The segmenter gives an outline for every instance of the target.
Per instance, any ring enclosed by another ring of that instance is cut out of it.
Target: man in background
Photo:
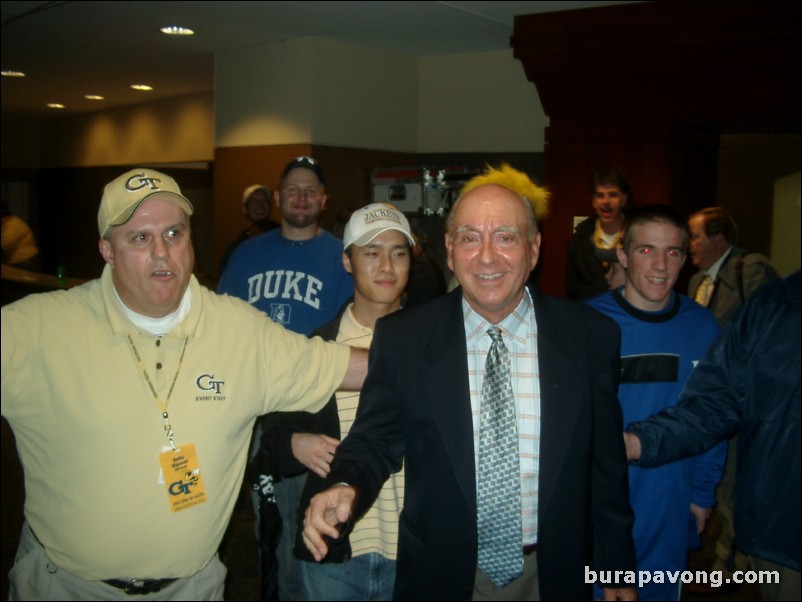
[[[758,289],[765,284],[778,279],[779,275],[766,257],[758,253],[749,252],[736,246],[738,231],[737,226],[731,216],[722,207],[710,207],[692,214],[689,219],[690,241],[690,256],[693,264],[700,269],[690,278],[688,290],[689,296],[712,311],[723,327],[734,312]]]
[[[621,380],[618,393],[625,424],[642,419],[676,404],[683,386],[694,367],[718,334],[719,328],[713,315],[689,299],[675,292],[674,287],[687,255],[688,231],[684,217],[666,205],[648,205],[631,212],[617,257],[626,274],[624,286],[589,300],[588,304],[616,321],[621,329]],[[630,500],[635,516],[634,535],[638,570],[659,571],[682,571],[687,567],[688,547],[697,547],[711,507],[715,504],[715,489],[724,468],[726,445],[720,444],[705,454],[656,468],[629,467]],[[638,589],[638,600],[679,600],[681,583],[647,583]]]
[[[624,211],[630,199],[631,193],[627,178],[615,169],[602,169],[594,172],[591,181],[592,205],[596,215],[588,218],[579,224],[569,242],[566,270],[566,289],[569,299],[582,300],[602,293],[608,290],[605,274],[616,253],[616,249],[620,242],[626,221]]]
[[[2,202],[2,262],[20,269],[35,271],[41,271],[39,251],[33,232],[26,222],[12,214],[6,202]]]
[[[306,335],[335,318],[343,305],[354,293],[353,279],[345,270],[342,263],[342,241],[320,227],[320,218],[328,200],[325,172],[315,159],[303,156],[290,161],[282,172],[279,187],[274,193],[274,202],[281,211],[281,226],[263,235],[244,241],[233,254],[218,284],[218,292],[232,295],[245,300],[268,315],[275,322],[294,332]],[[258,421],[254,432],[252,456],[256,465],[251,467],[257,516],[265,517],[264,523],[257,519],[257,534],[263,564],[275,553],[278,559],[278,595],[281,600],[298,600],[300,593],[298,563],[292,554],[297,518],[297,506],[305,478],[304,473],[294,477],[277,478],[267,449],[260,449],[266,424],[271,418],[267,416]],[[271,542],[275,535],[276,505],[281,518],[281,531],[277,552]],[[267,580],[262,592],[273,587]]]
[[[354,346],[369,348],[377,320],[400,309],[411,266],[411,247],[416,243],[407,220],[395,207],[386,203],[374,203],[355,211],[344,228],[344,268],[353,275],[355,286],[354,301],[345,304],[337,319],[315,332],[328,340],[336,340]],[[393,592],[399,517],[404,497],[404,469],[388,478],[376,501],[342,541],[332,544],[332,551],[325,563],[316,563],[298,537],[295,549],[296,556],[305,561],[300,563],[303,599],[308,600],[391,600]],[[301,412],[276,414],[276,418],[268,423],[267,441],[282,443],[273,455],[282,474],[296,474],[300,471],[308,471],[300,507],[305,508],[312,496],[324,488],[324,479],[337,446],[347,436],[354,421],[359,399],[358,392],[341,392],[332,397],[324,409],[316,414]]]
[[[270,215],[273,199],[273,190],[258,183],[245,188],[242,196],[241,209],[248,225],[229,245],[224,252],[219,273],[224,271],[225,267],[234,251],[242,241],[279,227],[279,224],[271,219]]]
[[[736,246],[738,230],[734,219],[722,207],[709,207],[692,214],[689,219],[691,260],[699,270],[690,278],[688,294],[701,305],[710,309],[723,327],[734,313],[754,292],[767,283],[778,279],[779,275],[766,257],[758,253],[752,253]],[[715,511],[721,521],[722,529],[715,546],[716,558],[711,570],[723,570],[730,574],[734,569],[744,570],[748,568],[747,559],[733,547],[735,538],[733,512],[737,452],[737,436],[730,441],[727,462],[724,475],[717,491],[718,504]],[[705,590],[705,586],[694,584],[693,589]]]

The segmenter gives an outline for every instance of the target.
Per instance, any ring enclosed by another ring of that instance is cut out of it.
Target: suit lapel
[[[534,290],[532,294],[538,331],[538,358],[541,411],[539,501],[539,515],[543,516],[553,495],[563,466],[571,450],[573,432],[583,406],[579,401],[589,395],[587,381],[572,377],[576,370],[585,368],[580,361],[579,342],[567,335],[575,330],[565,322],[571,318],[551,303],[546,303]],[[475,516],[476,510],[476,493],[473,436],[461,295],[459,290],[451,294],[451,301],[433,329],[423,350],[423,368],[420,377],[425,384],[422,389],[429,392],[424,403],[430,404],[430,412],[442,436],[449,460],[466,502]]]
[[[578,361],[578,343],[566,336],[574,330],[565,324],[566,316],[553,305],[545,302],[537,293],[532,292],[538,331],[538,352],[541,416],[540,449],[540,477],[538,483],[538,496],[539,516],[543,516],[554,492],[564,463],[571,450],[572,432],[579,419],[582,405],[574,401],[590,394],[582,388],[588,384],[582,379],[574,377],[576,370],[583,368]]]
[[[422,389],[431,392],[423,402],[430,404],[429,410],[440,433],[452,468],[466,502],[475,516],[476,508],[476,495],[473,438],[465,336],[461,298],[461,294],[459,290],[451,292],[451,302],[446,305],[446,310],[437,322],[423,351],[425,367],[420,375],[423,383]]]

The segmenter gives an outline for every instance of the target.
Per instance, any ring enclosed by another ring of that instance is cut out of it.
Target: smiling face
[[[250,222],[253,223],[260,221],[269,217],[271,200],[266,191],[259,188],[249,196],[247,203],[243,207],[243,211]]]
[[[622,229],[624,221],[623,213],[623,209],[627,201],[627,197],[618,186],[605,184],[600,184],[596,186],[592,201],[593,207],[597,214],[603,228],[608,234],[612,234]]]
[[[283,222],[291,230],[311,231],[316,229],[322,211],[325,207],[327,199],[323,186],[317,176],[312,170],[304,168],[294,168],[284,178],[278,191],[274,193],[277,206],[281,208]],[[285,235],[286,226],[282,230]]]
[[[343,253],[343,263],[346,270],[354,276],[355,294],[355,305],[371,304],[379,307],[381,313],[396,311],[400,306],[400,299],[408,281],[411,257],[409,242],[401,231],[389,230],[377,236],[363,246],[351,245],[347,254]]]
[[[493,184],[487,184],[471,190],[459,200],[449,221],[449,230],[445,239],[448,256],[448,265],[454,272],[462,288],[463,295],[471,307],[492,324],[497,324],[513,311],[522,298],[526,281],[537,262],[540,244],[540,233],[535,233],[533,240],[529,239],[530,228],[523,200],[509,189]]]
[[[685,260],[683,234],[677,226],[668,222],[648,222],[630,225],[627,248],[618,250],[619,261],[626,271],[626,280],[624,288],[624,296],[631,305],[645,311],[659,311],[668,306],[670,296]]]
[[[133,311],[142,315],[156,318],[165,316],[177,309],[189,283],[194,263],[194,253],[191,242],[189,217],[179,206],[170,201],[155,195],[144,202],[127,223],[111,228],[107,239],[100,239],[99,248],[102,256],[112,269],[112,277],[115,288],[124,304]]]

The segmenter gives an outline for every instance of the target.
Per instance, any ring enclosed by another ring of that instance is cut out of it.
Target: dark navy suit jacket
[[[430,303],[382,318],[377,324],[370,352],[369,368],[355,424],[337,452],[328,483],[346,482],[358,488],[356,517],[372,503],[388,474],[405,464],[405,504],[400,522],[395,599],[471,599],[477,561],[477,518],[473,436],[461,294],[459,289]],[[616,323],[583,304],[548,297],[532,292],[537,324],[541,402],[540,467],[538,486],[538,558],[541,599],[591,599],[590,586],[585,584],[585,566],[593,570],[635,570],[631,529],[633,517],[628,501],[627,468],[622,433],[622,417],[617,395],[619,364],[619,332]]]

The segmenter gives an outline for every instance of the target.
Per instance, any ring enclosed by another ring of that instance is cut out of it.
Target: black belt
[[[526,556],[530,555],[535,552],[537,551],[538,546],[535,542],[535,544],[524,545],[523,548],[523,555]]]
[[[111,579],[103,581],[106,584],[122,590],[129,595],[144,595],[158,592],[177,580],[174,577],[169,579]]]

